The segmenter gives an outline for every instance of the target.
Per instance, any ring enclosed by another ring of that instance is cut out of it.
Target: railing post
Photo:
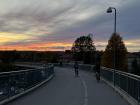
[[[119,82],[118,86],[119,84],[119,88],[121,88],[120,78],[121,80],[120,75],[122,74],[118,73],[119,77]]]
[[[138,105],[140,105],[140,81],[138,79]]]
[[[10,85],[11,81],[11,78],[9,73],[8,76],[8,98],[10,98],[11,94],[10,96],[11,92],[11,83]]]
[[[126,90],[128,94],[129,93],[128,86],[128,79],[129,77],[127,75],[127,82],[126,80],[127,84],[126,85],[127,87],[126,88],[128,89]]]
[[[24,87],[23,85],[24,89],[24,92],[26,88],[26,86],[27,82],[26,84],[27,80],[27,74],[28,73],[24,72]]]
[[[114,89],[115,87],[115,68],[113,71],[113,77]]]
[[[7,86],[8,90],[8,99],[10,96],[10,77],[8,73],[8,88]]]

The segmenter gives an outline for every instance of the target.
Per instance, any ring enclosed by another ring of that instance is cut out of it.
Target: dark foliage
[[[84,61],[85,64],[94,63],[94,59],[95,49],[96,51],[92,38],[90,37],[94,35],[90,34],[87,36],[82,36],[76,39],[73,45],[71,51],[72,49],[73,55],[75,60],[80,61]]]
[[[127,50],[123,41],[119,34],[115,33],[114,32],[108,42],[108,44],[105,50],[102,61],[102,65],[109,68],[114,68],[114,60],[115,62],[115,69],[121,70],[127,72],[127,68],[128,64],[127,59]]]
[[[58,62],[60,58],[60,56],[65,52],[55,52],[47,51],[49,52],[39,51],[0,51],[0,72],[14,71],[17,70],[23,70],[23,67],[20,68],[16,66],[14,66],[14,62],[35,62],[50,63],[58,63]]]
[[[132,73],[136,75],[140,75],[140,67],[139,69],[140,65],[139,67],[138,62],[136,58],[132,61],[132,64],[131,64],[133,72]]]
[[[3,63],[11,63],[15,62],[19,57],[20,59],[20,56],[17,51],[13,50],[15,51],[1,51],[0,54],[0,58]]]

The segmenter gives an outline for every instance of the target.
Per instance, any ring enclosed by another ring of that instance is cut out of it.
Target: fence
[[[105,68],[103,68],[102,71],[102,77],[112,84],[114,84],[114,87],[116,87],[120,89],[120,90],[124,92],[130,96],[139,103],[140,99],[140,76],[135,75],[128,73],[123,72],[111,69]]]
[[[54,69],[53,65],[48,65],[47,67],[43,67],[32,69],[16,71],[0,73],[0,101],[5,101],[3,100],[8,99],[25,91],[37,85],[42,82],[48,78],[54,73]]]

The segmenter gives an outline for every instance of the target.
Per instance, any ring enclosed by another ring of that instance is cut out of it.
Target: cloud
[[[8,7],[6,12],[1,14],[1,18],[0,22],[4,23],[0,26],[0,30],[2,31],[13,32],[19,33],[18,32],[24,33],[28,33],[29,32],[34,34],[36,32],[42,34],[44,33],[59,34],[58,31],[62,32],[66,30],[65,29],[66,27],[69,31],[74,30],[70,28],[72,27],[76,28],[80,26],[84,22],[90,23],[89,22],[88,18],[89,19],[91,20],[91,18],[96,19],[97,16],[95,16],[105,9],[106,6],[104,5],[109,3],[117,6],[119,2],[116,3],[111,0],[110,0],[107,2],[106,0],[101,2],[100,1],[92,0],[78,0],[74,1],[64,0],[59,1],[41,0],[40,1],[34,0],[30,0],[25,2],[17,0],[14,0],[14,4],[9,6],[10,2],[9,2],[5,0],[5,5],[7,2],[7,6],[5,7]],[[104,8],[101,9],[102,5]]]
[[[139,20],[140,16],[138,13],[140,8],[139,5],[140,1],[134,0],[135,1],[129,0],[125,1],[121,0],[106,0],[102,1],[96,0],[44,0],[27,0],[29,1],[15,0],[11,1],[7,0],[1,0],[0,3],[0,32],[2,33],[3,32],[12,33],[28,36],[28,38],[24,39],[11,40],[8,42],[2,44],[5,45],[28,45],[36,43],[53,43],[64,42],[73,43],[74,40],[81,35],[85,35],[89,33],[93,33],[93,37],[97,43],[102,40],[106,43],[110,36],[113,31],[113,18],[114,18],[112,14],[108,14],[106,13],[106,9],[110,6],[116,7],[117,9],[117,29],[123,36],[125,40],[132,38],[130,39],[140,38],[139,34],[140,34],[139,26],[140,22]],[[99,45],[101,46],[97,46],[97,47],[101,47],[105,45]],[[13,35],[13,37],[17,37],[15,36]],[[63,49],[62,47],[59,49]]]
[[[55,50],[53,51],[61,50],[59,51],[65,50],[66,47],[62,46],[54,46],[50,47],[30,47],[31,49],[38,50],[43,50],[41,49],[50,50]]]

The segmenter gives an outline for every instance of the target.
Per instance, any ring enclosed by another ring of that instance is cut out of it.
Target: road
[[[55,70],[55,77],[50,81],[41,87],[32,92],[9,103],[6,105],[128,105],[128,103],[118,94],[110,87],[102,81],[99,84],[96,80],[94,76],[95,75],[90,72],[80,71],[80,76],[75,78],[73,70],[69,68],[62,68],[56,67]]]

